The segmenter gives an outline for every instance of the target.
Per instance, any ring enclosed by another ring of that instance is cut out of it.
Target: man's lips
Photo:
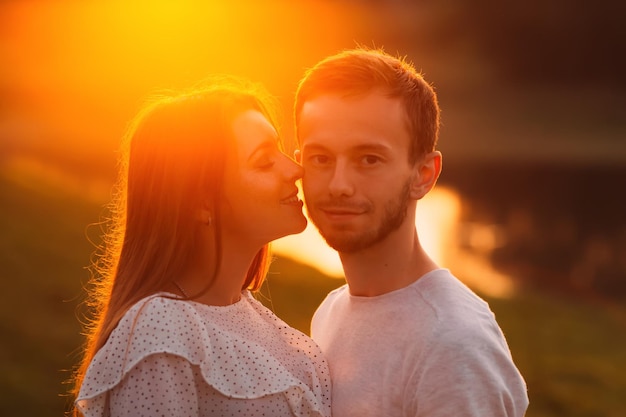
[[[327,216],[332,218],[333,217],[340,218],[359,215],[365,213],[366,209],[362,207],[353,205],[349,206],[343,205],[339,206],[335,205],[318,205],[317,209],[322,212]]]
[[[321,211],[327,214],[332,215],[357,215],[362,213],[362,211],[341,209],[321,209]]]

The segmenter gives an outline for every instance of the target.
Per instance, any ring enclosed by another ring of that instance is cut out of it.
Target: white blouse
[[[85,417],[106,416],[330,416],[330,378],[327,364],[319,348],[309,337],[290,327],[254,298],[248,291],[243,291],[240,301],[228,306],[210,306],[196,302],[168,298],[159,293],[141,300],[126,313],[105,344],[92,359],[75,404]]]

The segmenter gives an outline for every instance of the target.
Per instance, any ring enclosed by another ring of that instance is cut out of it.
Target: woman
[[[330,416],[330,385],[328,369],[317,346],[306,336],[285,324],[250,295],[261,286],[268,267],[269,241],[302,231],[306,225],[295,182],[302,176],[302,168],[282,153],[269,96],[252,84],[231,79],[216,79],[205,87],[178,96],[162,97],[149,105],[136,118],[127,135],[117,197],[114,206],[114,226],[107,237],[105,254],[97,268],[101,278],[90,295],[96,314],[89,328],[85,355],[76,377],[75,416],[207,416],[211,415]]]

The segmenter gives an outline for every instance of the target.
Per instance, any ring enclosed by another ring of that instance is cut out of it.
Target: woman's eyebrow
[[[268,138],[268,139],[264,141],[255,148],[251,153],[248,158],[248,160],[254,159],[255,155],[256,155],[262,152],[269,151],[273,151],[277,147],[279,142],[278,138]]]

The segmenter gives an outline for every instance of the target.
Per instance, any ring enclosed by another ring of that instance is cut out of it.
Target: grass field
[[[0,330],[3,336],[0,346],[0,416],[61,416],[67,404],[65,380],[77,358],[76,353],[81,341],[77,307],[82,296],[82,286],[89,277],[86,267],[94,248],[90,240],[97,239],[98,227],[87,225],[98,221],[103,211],[101,206],[72,193],[23,178],[2,176],[0,180],[0,267],[3,287],[0,305]],[[574,417],[621,416],[626,415],[626,311],[626,307],[524,292],[511,299],[488,299],[506,335],[515,359],[528,384],[531,403],[527,417],[568,416]],[[281,317],[304,332],[308,332],[309,320],[315,308],[329,290],[341,284],[340,280],[329,278],[312,269],[280,257],[273,263],[269,278],[259,297]]]

